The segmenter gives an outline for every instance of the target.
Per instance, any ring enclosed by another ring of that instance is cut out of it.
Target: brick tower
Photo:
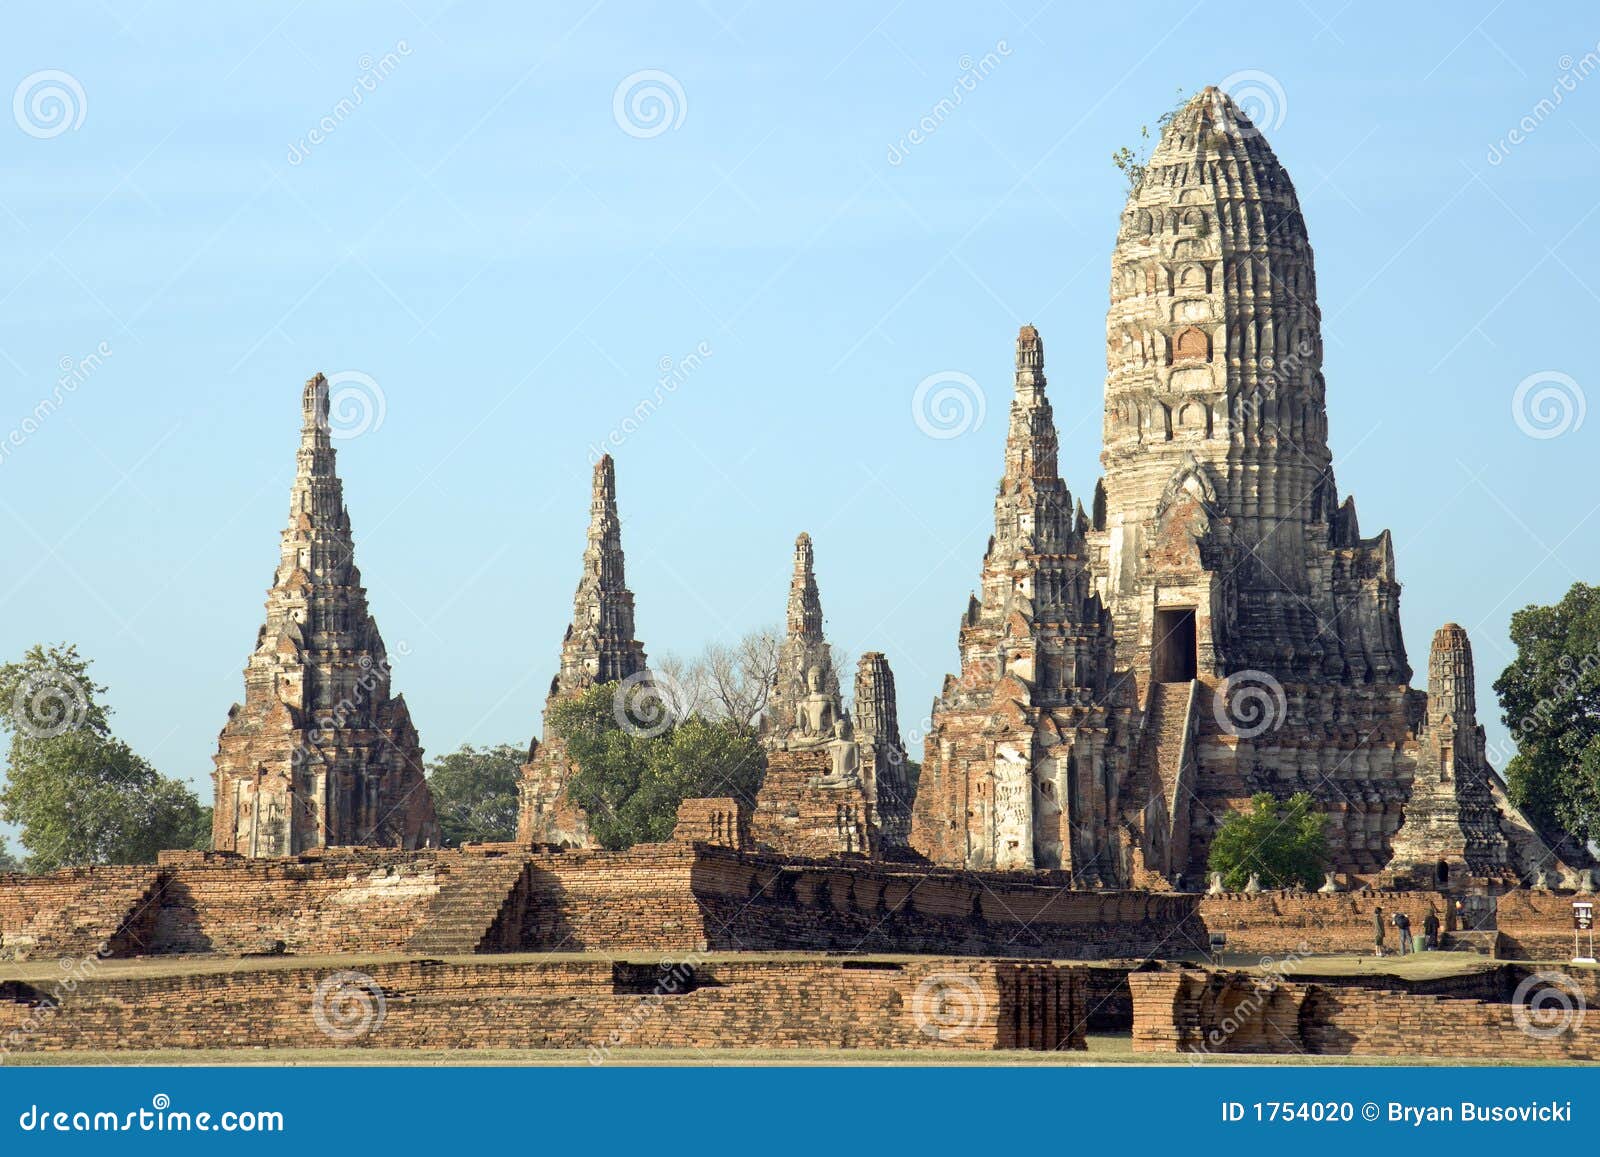
[[[389,660],[353,559],[353,539],[329,433],[327,380],[320,374],[305,384],[302,401],[303,423],[288,525],[281,535],[280,559],[266,603],[266,619],[245,670],[245,702],[231,707],[215,759],[214,848],[254,856],[286,856],[325,846],[376,845],[412,848],[438,843],[438,827],[423,771],[422,752],[403,697],[391,694]]]
[[[552,733],[548,723],[549,708],[594,686],[628,680],[646,673],[646,656],[642,645],[635,637],[634,598],[626,583],[613,458],[605,454],[594,467],[591,501],[591,516],[583,558],[583,571],[575,594],[573,619],[563,639],[559,671],[551,683],[545,710],[544,742],[531,740],[528,762],[520,769],[518,841],[582,847],[590,844],[586,817],[565,798],[566,784],[573,770],[560,737]]]
[[[911,845],[934,863],[998,869],[1069,868],[1085,883],[1114,882],[1121,874],[1113,833],[1120,808],[1121,735],[1112,718],[1121,694],[1113,684],[1113,622],[1094,587],[1086,535],[1088,519],[1057,473],[1057,433],[1046,391],[1042,341],[1033,326],[1023,326],[1017,339],[1015,384],[992,538],[981,569],[980,594],[971,597],[959,629],[960,675],[948,677],[935,703],[913,815]]]

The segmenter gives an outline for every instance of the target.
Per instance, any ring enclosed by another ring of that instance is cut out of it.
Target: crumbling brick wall
[[[1277,981],[1257,975],[1182,969],[1130,973],[1134,1020],[1133,1051],[1154,1053],[1283,1054],[1448,1057],[1494,1057],[1508,1061],[1570,1062],[1600,1060],[1600,1024],[1582,1014],[1575,996],[1568,1011],[1553,1006],[1547,1013],[1530,1012],[1511,1001],[1488,1001],[1399,992],[1354,983]],[[1542,1031],[1525,1031],[1530,1023]]]
[[[159,882],[154,865],[75,867],[40,876],[0,875],[0,959],[18,959],[41,955],[61,958],[128,955],[144,949],[150,894]]]
[[[713,959],[691,956],[678,961],[615,961],[599,958],[504,961],[371,963],[336,969],[272,964],[250,969],[212,969],[135,978],[97,976],[80,983],[53,1014],[24,1027],[31,990],[14,984],[0,992],[0,1046],[12,1051],[331,1047],[588,1049],[597,1062],[618,1049],[649,1047],[705,1049],[867,1048],[1046,1049],[1083,1048],[1083,969],[1064,966],[934,958],[918,961]]]

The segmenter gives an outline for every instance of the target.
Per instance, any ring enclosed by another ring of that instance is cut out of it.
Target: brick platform
[[[50,991],[47,983],[0,982],[0,1046],[10,1051],[369,1047],[415,1049],[534,1048],[587,1049],[593,1062],[626,1048],[756,1049],[913,1048],[1058,1050],[1084,1048],[1084,968],[974,959],[856,960],[687,957],[681,961],[545,958],[349,963],[319,967],[271,964],[240,970],[199,970],[127,978],[105,973],[79,980],[54,1012],[40,1010]]]
[[[1504,1061],[1600,1061],[1600,1018],[1585,1011],[1597,994],[1594,974],[1572,975],[1568,1004],[1547,1004],[1545,1014],[1520,1009],[1512,999],[1493,1001],[1398,991],[1366,982],[1264,982],[1259,975],[1180,969],[1130,973],[1128,980],[1133,999],[1133,1051],[1155,1053],[1282,1054],[1495,1058]]]

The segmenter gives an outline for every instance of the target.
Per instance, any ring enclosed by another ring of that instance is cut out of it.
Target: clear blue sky
[[[1087,498],[1098,472],[1109,257],[1125,187],[1108,157],[1186,92],[1243,72],[1266,72],[1282,93],[1268,135],[1296,180],[1317,257],[1335,468],[1368,533],[1394,530],[1409,654],[1424,679],[1430,633],[1449,618],[1468,626],[1477,649],[1481,713],[1499,730],[1489,684],[1506,661],[1509,614],[1600,575],[1594,470],[1600,413],[1556,438],[1528,437],[1511,412],[1517,383],[1548,370],[1592,390],[1600,266],[1600,75],[1576,80],[1558,108],[1535,109],[1600,40],[1600,21],[1588,4],[1136,3],[789,4],[451,4],[408,2],[334,5],[37,4],[12,12],[0,54],[0,97],[43,69],[69,73],[67,125],[29,103],[0,122],[0,438],[52,391],[62,360],[111,353],[0,465],[0,525],[5,535],[0,655],[39,641],[76,641],[109,688],[118,730],[163,770],[207,788],[216,734],[241,690],[286,512],[302,381],[317,370],[365,373],[383,392],[382,425],[340,443],[340,465],[373,606],[427,749],[529,739],[578,579],[592,447],[654,392],[662,359],[712,353],[616,452],[628,569],[649,654],[684,653],[782,617],[793,535],[813,533],[830,638],[853,653],[884,649],[897,673],[903,726],[914,731],[955,658],[955,632],[989,532],[1017,325],[1041,328],[1068,485]],[[955,439],[930,439],[911,417],[916,384],[944,370],[970,374],[988,401],[983,425]],[[668,72],[683,94],[663,131],[613,112],[618,84],[642,69]],[[995,63],[897,164],[889,153],[989,53]],[[1534,129],[1495,163],[1489,154],[1525,116]]]

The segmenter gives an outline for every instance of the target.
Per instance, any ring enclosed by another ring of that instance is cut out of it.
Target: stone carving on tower
[[[250,856],[287,856],[326,846],[371,845],[413,848],[438,844],[439,831],[423,768],[422,752],[403,697],[391,694],[390,663],[353,559],[353,540],[328,423],[328,382],[320,373],[306,384],[302,397],[302,428],[288,524],[281,537],[280,558],[266,602],[266,619],[245,670],[245,701],[232,707],[215,756],[214,848]]]
[[[536,737],[530,744],[529,759],[520,771],[518,842],[590,847],[587,817],[566,798],[566,786],[573,770],[561,737],[549,728],[549,708],[598,684],[636,682],[647,674],[646,657],[642,644],[635,638],[634,597],[626,585],[613,458],[605,454],[594,467],[590,519],[581,577],[575,594],[573,619],[562,642],[559,673],[553,678],[546,702],[543,744]]]
[[[995,531],[983,561],[980,593],[971,596],[959,630],[960,675],[948,677],[934,707],[914,809],[911,837],[913,848],[935,863],[976,868],[1069,870],[1084,884],[1120,884],[1128,873],[1117,837],[1126,754],[1125,690],[1115,681],[1112,619],[1094,586],[1086,535],[1088,520],[1057,472],[1057,436],[1046,390],[1042,341],[1033,326],[1023,326],[1017,339],[1015,385],[1001,481],[995,503]]]
[[[1402,814],[1420,698],[1410,689],[1389,533],[1362,537],[1352,499],[1339,497],[1332,469],[1312,250],[1293,185],[1260,132],[1223,92],[1206,88],[1171,118],[1124,210],[1112,261],[1101,482],[1090,533],[1098,587],[1115,620],[1119,662],[1137,682],[1141,723],[1132,806],[1124,818],[1148,864],[1168,873],[1200,872],[1219,819],[1259,790],[1314,792],[1329,814],[1333,866],[1342,873],[1380,870]]]

